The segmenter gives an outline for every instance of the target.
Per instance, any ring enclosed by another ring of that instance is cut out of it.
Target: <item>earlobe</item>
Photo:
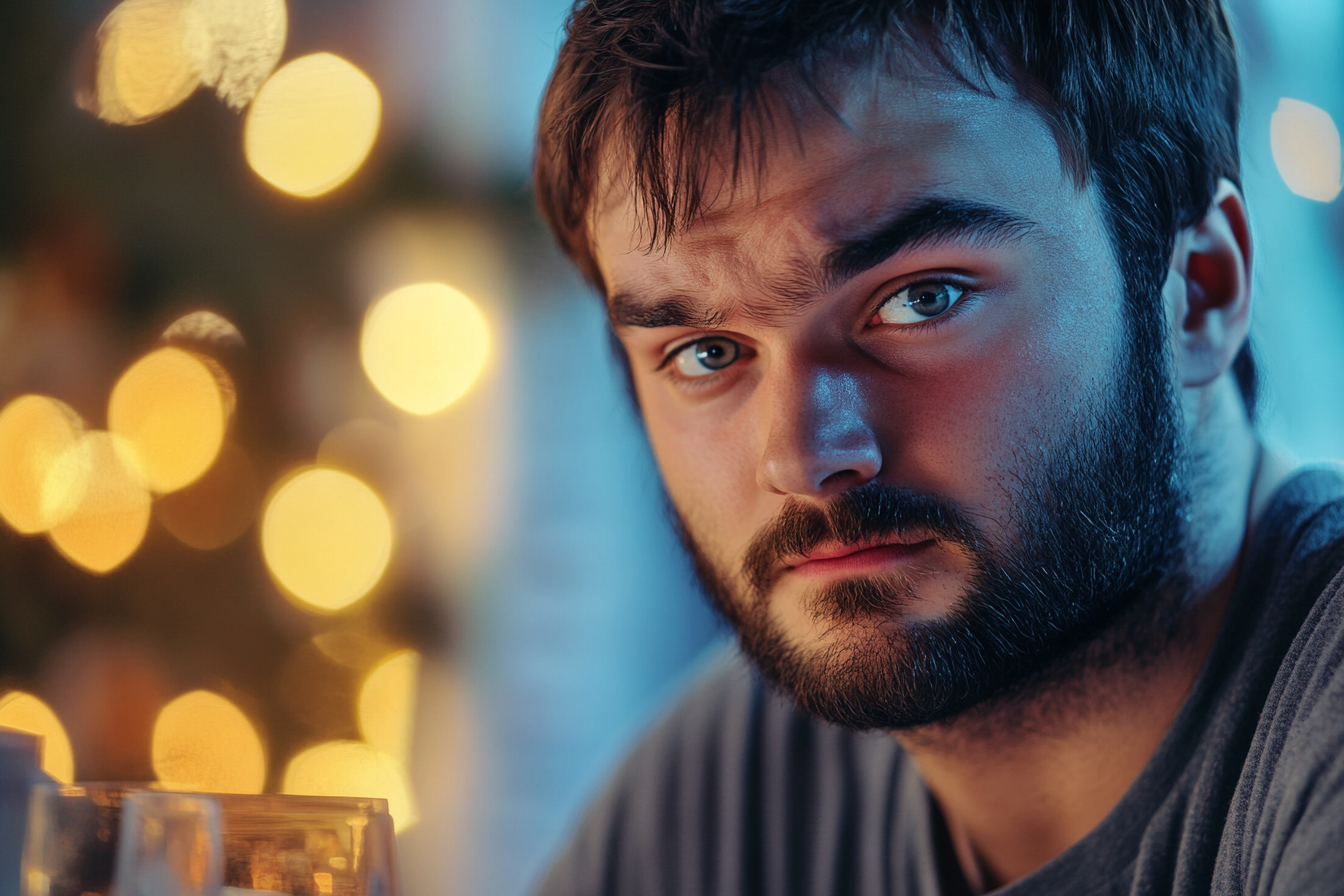
[[[1183,387],[1198,388],[1213,382],[1230,368],[1249,331],[1252,246],[1245,204],[1239,188],[1224,178],[1218,184],[1213,201],[1203,219],[1178,233],[1166,290],[1168,300],[1174,303],[1174,346],[1179,377]]]

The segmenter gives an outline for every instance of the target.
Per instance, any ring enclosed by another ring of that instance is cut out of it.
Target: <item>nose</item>
[[[864,483],[876,477],[883,465],[879,439],[871,424],[862,384],[853,374],[820,368],[775,375],[766,393],[765,420],[766,437],[757,472],[758,486],[774,494],[824,497]]]

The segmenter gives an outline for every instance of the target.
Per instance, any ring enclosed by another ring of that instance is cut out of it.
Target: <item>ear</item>
[[[1220,180],[1210,207],[1202,220],[1178,233],[1164,294],[1172,313],[1176,367],[1181,386],[1195,388],[1205,386],[1229,370],[1249,331],[1252,246],[1245,203],[1239,189],[1225,178]]]

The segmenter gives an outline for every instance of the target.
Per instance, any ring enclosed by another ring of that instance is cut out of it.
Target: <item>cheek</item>
[[[756,486],[755,441],[748,417],[741,413],[712,413],[702,408],[689,410],[680,406],[663,388],[640,388],[641,404],[646,430],[669,496],[704,547],[717,553],[721,544],[732,550],[746,543],[759,525],[757,509],[763,495]]]
[[[1070,298],[1046,299],[1030,312],[1020,303],[1004,303],[1007,310],[952,352],[924,358],[890,389],[884,403],[893,410],[883,425],[882,440],[893,466],[886,475],[889,481],[943,494],[966,508],[1006,525],[1011,495],[1038,475],[1044,460],[1078,432],[1080,423],[1095,415],[1100,402],[1113,391],[1112,376],[1120,347],[1120,321],[1088,296],[1087,300]]]

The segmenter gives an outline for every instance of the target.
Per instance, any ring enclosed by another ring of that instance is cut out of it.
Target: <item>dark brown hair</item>
[[[1238,130],[1240,95],[1237,53],[1221,0],[697,0],[578,0],[568,17],[565,40],[542,104],[534,175],[539,207],[565,251],[594,286],[604,289],[592,252],[589,223],[605,160],[625,163],[642,214],[646,241],[653,246],[683,228],[705,209],[707,171],[727,146],[734,172],[766,106],[761,100],[777,77],[797,78],[826,106],[826,67],[865,48],[874,57],[903,42],[917,41],[963,81],[978,72],[1008,83],[1039,110],[1056,135],[1063,161],[1082,185],[1095,181],[1137,326],[1165,326],[1152,302],[1164,281],[1176,233],[1204,217],[1222,176],[1240,185]],[[1233,365],[1248,412],[1254,416],[1258,380],[1248,341]]]

